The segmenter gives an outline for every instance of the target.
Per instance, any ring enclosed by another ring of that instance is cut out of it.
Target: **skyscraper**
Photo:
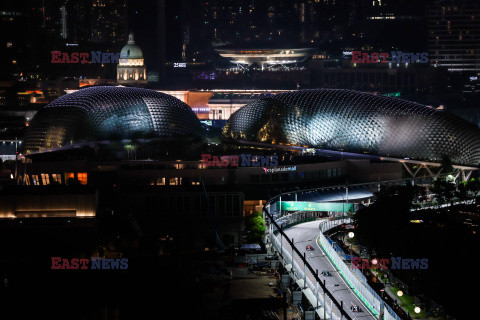
[[[165,45],[166,47],[165,30],[165,0],[157,0],[157,25],[158,53],[159,75],[161,82],[165,82],[166,54],[166,50]]]
[[[431,64],[436,67],[445,67],[451,72],[465,72],[475,74],[480,73],[480,3],[471,1],[437,1],[435,4],[427,7],[429,60]]]
[[[282,0],[266,2],[267,1],[249,0],[232,1],[224,0],[215,0],[202,3],[201,11],[204,31],[204,37],[216,44],[220,45],[228,43],[256,40],[279,40],[292,39],[296,41],[299,39],[298,20],[295,9],[295,2]]]
[[[91,42],[107,45],[122,45],[127,35],[127,5],[126,0],[93,0],[91,6]]]
[[[61,37],[64,39],[66,39],[68,35],[67,30],[67,13],[66,6],[64,5],[60,7],[61,19]]]

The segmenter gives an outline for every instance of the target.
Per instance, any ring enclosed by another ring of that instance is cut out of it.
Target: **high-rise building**
[[[0,33],[0,55],[2,58],[0,61],[0,77],[2,80],[15,78],[19,79],[33,74],[37,75],[38,67],[42,62],[43,57],[42,53],[47,52],[44,48],[46,43],[43,30],[43,8],[41,5],[37,6],[32,6],[26,1],[0,1],[0,28],[3,32]]]
[[[86,43],[90,42],[91,34],[90,14],[91,2],[88,0],[76,0],[74,1],[68,1],[65,3],[66,11],[66,15],[67,41],[73,43]]]
[[[226,0],[215,0],[202,3],[201,12],[203,24],[204,38],[214,43],[219,45],[228,43],[255,40],[275,40],[291,38],[297,41],[299,36],[298,27],[298,19],[295,13],[294,6],[294,2],[282,0],[268,2],[255,0],[242,0],[233,2]]]
[[[157,22],[157,36],[158,42],[157,40],[158,60],[158,67],[160,82],[164,83],[166,80],[165,67],[166,69],[166,36],[165,27],[166,23],[165,22],[166,18],[165,11],[165,0],[157,0],[157,16],[156,14]]]
[[[127,34],[127,5],[126,0],[93,0],[91,10],[91,42],[107,45],[121,45],[123,42]]]
[[[451,72],[463,72],[475,74],[480,73],[480,4],[476,1],[437,1],[435,4],[427,7],[429,60],[431,64],[436,67],[445,67]]]
[[[64,39],[66,39],[68,35],[67,30],[67,12],[66,7],[65,5],[60,7],[61,19],[61,37]]]

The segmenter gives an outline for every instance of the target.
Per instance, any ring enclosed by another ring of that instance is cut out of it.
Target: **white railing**
[[[340,315],[336,314],[336,310],[333,310],[331,302],[329,303],[329,298],[325,294],[321,294],[319,286],[307,268],[303,264],[303,262],[297,254],[285,245],[281,245],[282,236],[278,237],[273,234],[277,231],[276,227],[273,227],[271,235],[271,242],[276,251],[280,253],[283,260],[283,265],[292,265],[292,271],[297,279],[306,279],[306,283],[308,288],[312,290],[318,302],[319,307],[326,307],[325,313],[327,317],[331,317],[334,319],[340,319]],[[292,264],[292,252],[294,257]],[[327,300],[327,303],[324,301]]]
[[[323,233],[328,230],[340,224],[346,223],[350,223],[351,219],[347,218],[333,221],[324,221],[320,223],[320,235],[318,239],[319,243],[339,272],[358,297],[370,310],[376,317],[379,317],[383,310],[385,320],[402,320],[389,306],[385,304],[382,298],[366,283],[364,283],[355,276],[350,268],[337,253],[326,237]]]

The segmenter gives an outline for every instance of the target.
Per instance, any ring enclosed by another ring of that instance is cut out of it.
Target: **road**
[[[327,290],[329,290],[338,302],[343,301],[344,308],[353,319],[372,320],[376,319],[362,302],[358,298],[347,285],[336,270],[334,266],[327,257],[317,242],[317,238],[319,234],[319,221],[313,221],[294,226],[284,231],[291,240],[293,237],[295,245],[302,254],[305,252],[307,260],[314,270],[318,269],[320,281],[326,280]],[[362,312],[354,312],[349,309],[353,305],[361,306]],[[283,241],[283,248],[289,248],[291,253],[291,248],[285,238]],[[320,273],[324,270],[330,271],[331,275],[326,277]],[[307,244],[315,248],[313,251],[306,251]],[[301,260],[297,258],[296,260],[299,265]]]

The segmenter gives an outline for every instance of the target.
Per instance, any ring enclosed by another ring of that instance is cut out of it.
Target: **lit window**
[[[150,185],[165,185],[165,180],[166,180],[163,176],[162,178],[158,177],[159,178],[154,178],[150,179]]]
[[[75,179],[74,174],[75,173],[66,173],[64,174],[65,178],[65,181],[67,185],[69,182],[69,180],[73,180]]]
[[[79,183],[83,185],[86,185],[87,183],[87,173],[77,173],[77,178]]]
[[[43,174],[42,172],[41,176],[42,180],[42,185],[46,185],[50,184],[49,175],[47,174]]]
[[[32,184],[35,185],[39,185],[39,182],[38,175],[32,175]]]
[[[181,185],[182,179],[182,178],[175,177],[173,178],[169,178],[169,185]]]
[[[30,179],[28,175],[25,175],[24,178],[25,185],[30,185],[31,183],[30,184]]]
[[[52,174],[52,178],[55,183],[61,184],[61,174]]]

